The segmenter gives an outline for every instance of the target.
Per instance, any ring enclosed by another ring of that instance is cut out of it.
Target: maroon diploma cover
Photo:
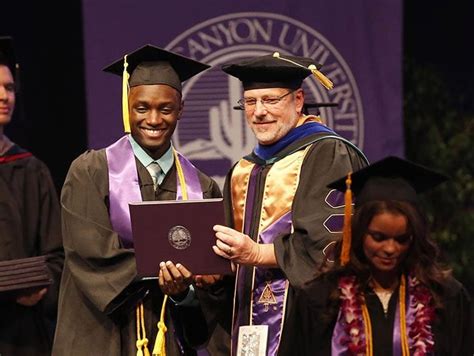
[[[221,197],[216,199],[192,200],[154,201],[136,202],[129,204],[131,220],[133,240],[135,250],[138,275],[144,278],[157,278],[160,262],[172,261],[174,263],[180,263],[194,274],[231,274],[230,262],[214,253],[212,247],[216,241],[213,226],[217,224],[225,225],[223,201]]]

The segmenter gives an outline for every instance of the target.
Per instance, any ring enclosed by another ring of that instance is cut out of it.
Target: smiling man
[[[319,117],[303,115],[304,94],[302,83],[307,76],[314,74],[328,89],[332,85],[310,58],[283,56],[277,53],[223,66],[224,71],[242,81],[244,92],[238,103],[257,139],[258,143],[253,152],[236,163],[227,177],[225,195],[229,213],[232,217],[232,228],[217,225],[215,229],[217,240],[214,249],[217,254],[233,261],[237,267],[232,334],[232,354],[237,354],[239,341],[261,335],[265,348],[265,355],[291,355],[292,336],[299,330],[285,328],[285,322],[293,316],[293,301],[294,287],[303,285],[314,277],[315,272],[324,259],[324,253],[337,236],[338,227],[334,217],[343,213],[341,200],[334,199],[326,185],[340,175],[365,166],[366,160],[363,154],[352,144],[321,123]]]
[[[218,198],[222,195],[216,183],[197,169],[173,148],[171,138],[183,110],[182,82],[207,69],[207,65],[147,44],[109,66],[104,70],[123,77],[123,111],[125,132],[130,132],[105,149],[87,151],[73,162],[63,187],[61,197],[66,261],[61,287],[58,325],[53,351],[53,355],[126,355],[147,354],[153,347],[165,293],[173,299],[166,305],[166,355],[194,355],[193,347],[205,342],[206,330],[195,326],[203,317],[199,304],[195,302],[193,290],[190,286],[192,274],[184,266],[167,262],[160,265],[159,282],[138,280],[137,275],[128,203],[137,200],[181,200],[184,190],[189,191],[189,199]]]

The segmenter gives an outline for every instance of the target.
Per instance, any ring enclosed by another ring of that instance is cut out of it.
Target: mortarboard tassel
[[[127,70],[128,64],[127,59],[127,55],[125,55],[124,58],[122,81],[122,110],[123,116],[124,132],[126,133],[130,133],[129,110],[128,104],[129,84],[129,74]]]
[[[311,65],[307,68],[310,69],[312,73],[320,82],[327,90],[333,89],[334,86],[332,81],[321,72],[320,72],[314,64]]]
[[[155,356],[166,356],[166,342],[165,335],[167,331],[167,328],[164,321],[164,316],[168,295],[165,295],[163,301],[160,318],[160,320],[157,325],[158,325],[158,331],[153,350],[152,355]]]
[[[334,86],[331,80],[325,76],[322,72],[320,72],[314,64],[312,64],[307,67],[323,86],[328,90],[333,89]],[[279,52],[274,52],[272,57],[277,58],[286,61],[300,67],[305,68],[307,68],[306,67],[292,60],[285,58],[281,57]]]
[[[340,258],[340,262],[342,266],[346,265],[350,259],[351,237],[351,225],[352,203],[351,178],[351,173],[349,173],[346,180],[346,190],[344,199],[345,201],[344,216],[343,233],[341,254]]]

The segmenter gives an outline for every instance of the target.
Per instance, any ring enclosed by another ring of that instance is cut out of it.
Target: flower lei
[[[405,343],[402,336],[402,355],[424,356],[433,353],[434,349],[434,340],[431,326],[435,316],[435,312],[432,301],[432,296],[428,288],[420,283],[416,278],[408,276],[408,286],[409,304],[406,318],[404,313],[400,313],[400,317],[402,326],[407,332],[408,338],[405,338]],[[340,299],[341,303],[340,307],[341,317],[343,324],[344,334],[339,341],[340,344],[347,346],[348,355],[372,355],[372,335],[370,321],[367,311],[362,293],[360,293],[358,284],[355,276],[344,276],[339,279],[339,287],[341,294]],[[399,306],[405,306],[404,297],[404,293],[400,293],[400,301]]]

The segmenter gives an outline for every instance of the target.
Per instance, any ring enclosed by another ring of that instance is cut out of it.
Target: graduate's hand
[[[175,265],[170,261],[160,263],[159,280],[159,285],[163,293],[172,296],[176,296],[185,292],[191,283],[192,281],[192,273],[185,268],[184,266],[178,263]]]
[[[248,236],[228,227],[221,225],[215,225],[213,228],[216,233],[215,235],[217,239],[216,244],[213,249],[216,254],[230,260],[234,263],[249,265],[257,265],[259,260],[260,250],[260,246]]]
[[[21,305],[30,307],[35,305],[44,297],[47,292],[48,288],[43,288],[39,290],[38,290],[26,295],[21,295],[16,298],[16,303],[17,303]]]
[[[213,285],[219,281],[223,279],[223,275],[197,275],[193,277],[193,278],[195,285],[200,288],[207,288]]]

